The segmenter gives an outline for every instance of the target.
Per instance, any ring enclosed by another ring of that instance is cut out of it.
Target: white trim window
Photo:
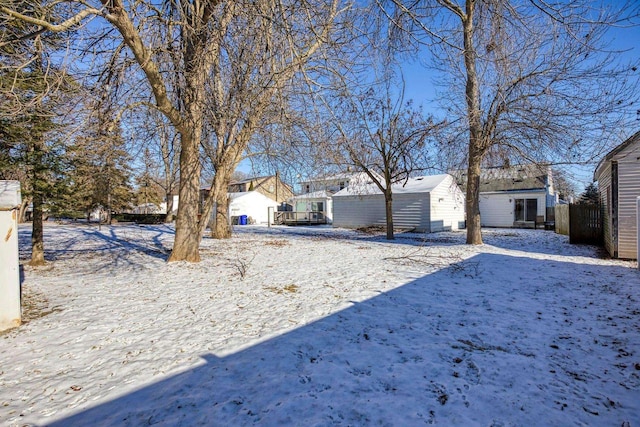
[[[515,199],[514,217],[514,221],[519,222],[533,222],[536,220],[537,210],[537,206],[538,200],[534,198],[535,199]]]

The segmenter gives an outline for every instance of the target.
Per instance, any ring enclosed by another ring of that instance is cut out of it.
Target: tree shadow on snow
[[[366,231],[330,228],[332,226],[285,226],[261,227],[239,226],[234,228],[234,232],[241,234],[246,233],[268,235],[281,238],[291,236],[302,238],[364,241],[388,244],[428,247],[433,246],[441,247],[461,245],[466,245],[466,229],[459,230],[428,233],[409,231],[396,231],[394,240],[387,240],[383,229],[374,229]],[[592,245],[578,245],[569,243],[569,237],[557,234],[553,231],[537,229],[499,228],[483,228],[482,232],[484,244],[510,250],[549,255],[580,256],[595,258],[605,258],[603,249]]]
[[[55,230],[57,235],[66,234],[65,238],[56,240],[55,248],[49,248],[47,236],[47,231],[45,227],[45,260],[50,261],[55,261],[77,257],[89,253],[109,253],[113,265],[136,264],[129,255],[133,253],[142,253],[158,259],[165,260],[169,257],[170,248],[164,245],[163,238],[174,235],[174,230],[167,226],[145,226],[144,229],[154,232],[150,242],[147,233],[140,239],[136,239],[136,232],[139,226],[135,225],[98,226],[94,225],[78,225],[76,226],[66,226],[69,230],[68,232],[61,227]],[[31,256],[31,229],[21,228],[19,235],[20,258],[24,260]]]
[[[364,301],[354,303],[348,308],[225,357],[205,353],[202,365],[152,383],[47,425],[56,426],[137,425],[416,425],[440,422],[446,425],[500,425],[597,424],[616,425],[640,423],[640,402],[634,399],[640,391],[640,377],[633,370],[630,355],[640,352],[638,326],[633,324],[633,310],[639,298],[629,292],[638,272],[619,267],[567,263],[491,254],[481,254]]]

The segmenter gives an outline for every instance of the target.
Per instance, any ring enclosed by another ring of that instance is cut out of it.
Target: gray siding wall
[[[640,196],[640,143],[631,146],[618,155],[618,193],[618,258],[637,259],[637,237],[636,198]]]
[[[356,228],[370,226],[386,226],[385,205],[384,196],[380,194],[361,196],[342,196],[333,198],[333,227]],[[401,228],[414,228],[420,232],[430,232],[429,194],[393,194],[393,212],[394,226]]]
[[[604,213],[603,224],[604,246],[608,253],[612,256],[614,255],[614,246],[610,203],[611,191],[611,163],[608,161],[606,166],[598,178],[598,185],[601,203],[602,203]]]

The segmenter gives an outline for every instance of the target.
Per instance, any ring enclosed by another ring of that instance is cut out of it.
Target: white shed
[[[637,258],[637,224],[636,201],[640,194],[640,130],[606,155],[596,168],[594,179],[598,181],[600,197],[604,212],[604,246],[613,258],[633,259]]]
[[[392,185],[393,195],[393,218],[395,227],[413,229],[419,232],[431,232],[453,230],[464,228],[465,221],[464,202],[464,195],[452,176],[447,174],[426,176],[409,179],[406,183],[400,183]],[[333,227],[356,228],[370,226],[386,226],[385,202],[384,195],[374,184],[362,187],[347,188],[333,195]]]
[[[275,212],[279,205],[276,201],[256,191],[247,191],[249,192],[228,193],[229,197],[229,213],[230,217],[238,217],[242,215],[246,215],[256,223],[259,224],[266,224],[268,221],[268,210],[271,206]]]

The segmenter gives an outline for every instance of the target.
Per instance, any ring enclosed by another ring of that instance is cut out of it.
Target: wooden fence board
[[[569,207],[569,236],[571,244],[582,244],[603,245],[603,219],[602,210],[600,205],[582,204],[571,204]]]

